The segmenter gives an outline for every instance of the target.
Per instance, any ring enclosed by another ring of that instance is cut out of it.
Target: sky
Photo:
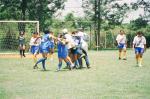
[[[65,4],[65,9],[63,11],[59,11],[61,12],[60,16],[64,16],[68,14],[67,13],[73,12],[76,17],[79,16],[81,17],[84,16],[83,8],[81,7],[82,5],[82,0],[68,0]],[[127,23],[131,21],[129,20],[133,20],[138,18],[140,14],[143,15],[144,14],[143,11],[144,13],[143,9],[140,9],[136,11],[129,11],[127,14],[127,18],[125,18],[124,23]],[[138,0],[119,0],[118,3],[121,4],[126,3],[130,4],[131,2],[135,2]]]

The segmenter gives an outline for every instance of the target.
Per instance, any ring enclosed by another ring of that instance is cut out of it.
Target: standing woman
[[[137,36],[134,37],[133,43],[133,47],[135,51],[136,57],[136,61],[138,66],[141,67],[142,65],[142,57],[145,50],[146,52],[146,41],[145,37],[144,37],[142,32],[137,32]]]
[[[116,40],[118,45],[119,53],[119,60],[121,60],[122,58],[122,53],[123,51],[123,60],[126,60],[126,48],[127,42],[125,32],[122,30],[120,30],[120,32],[117,36]]]
[[[21,59],[23,55],[25,58],[25,32],[21,31],[20,30],[19,37],[19,47],[20,53]]]
[[[32,37],[31,37],[29,45],[30,45],[30,52],[32,53],[34,62],[35,64],[37,61],[37,56],[39,53],[39,46],[41,42],[41,37],[38,36],[38,32],[33,32]]]

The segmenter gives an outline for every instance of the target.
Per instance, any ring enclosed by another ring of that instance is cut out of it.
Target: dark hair
[[[45,30],[44,33],[45,34],[49,34],[51,32],[49,30]]]
[[[24,31],[20,31],[19,34],[20,35],[24,35],[26,33]]]
[[[137,35],[143,35],[143,32],[139,31],[138,30]]]
[[[33,32],[33,34],[38,34],[38,32]]]

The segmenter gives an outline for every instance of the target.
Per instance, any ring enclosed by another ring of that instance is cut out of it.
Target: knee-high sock
[[[45,65],[45,60],[48,58],[44,58],[42,62],[43,69],[46,70]]]
[[[58,67],[58,69],[61,69],[62,65],[62,62],[59,62]]]
[[[33,55],[34,64],[35,63],[37,62],[37,58]]]
[[[78,60],[75,60],[75,66],[79,66]]]
[[[20,54],[22,57],[22,50],[20,50]]]
[[[78,61],[80,67],[82,67],[83,66],[82,59],[83,58],[79,58]]]
[[[122,52],[119,52],[119,58],[121,58],[121,56]]]
[[[88,56],[85,56],[84,58],[86,62],[87,67],[90,65]]]
[[[43,61],[44,60],[46,60],[46,58],[42,58],[38,60],[35,65],[36,65]]]
[[[71,63],[69,61],[65,63],[67,63],[67,66],[71,67]]]
[[[21,50],[23,51],[23,55],[25,55],[25,50]]]
[[[139,63],[138,61],[139,65],[142,65],[142,57],[139,57]]]
[[[126,50],[123,55],[123,58],[126,58]]]

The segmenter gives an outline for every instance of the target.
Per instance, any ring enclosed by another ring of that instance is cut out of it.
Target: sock
[[[59,62],[58,67],[58,69],[61,69],[62,65],[62,62]]]
[[[41,62],[44,60],[47,60],[44,58],[42,58],[38,60],[35,65],[39,64]]]
[[[78,60],[80,68],[81,67],[83,67],[82,58],[80,58]]]
[[[139,65],[142,65],[142,59],[143,58],[139,57]]]
[[[136,62],[138,65],[139,58],[140,57],[136,57]]]
[[[37,59],[34,55],[33,57],[34,63],[38,62],[37,61]]]
[[[90,64],[89,61],[88,56],[85,56],[84,58],[86,62],[87,68]]]
[[[45,60],[48,58],[43,58],[42,63],[43,69],[46,70],[45,65]]]
[[[22,50],[20,50],[20,54],[22,57]]]
[[[119,52],[119,58],[121,58],[121,52]]]
[[[70,68],[71,64],[69,61],[65,63],[67,63],[67,67],[68,65]]]
[[[23,51],[23,56],[25,56],[25,50],[21,50]]]
[[[124,58],[126,58],[126,52],[124,52]]]
[[[75,61],[75,66],[79,66],[78,60]]]

